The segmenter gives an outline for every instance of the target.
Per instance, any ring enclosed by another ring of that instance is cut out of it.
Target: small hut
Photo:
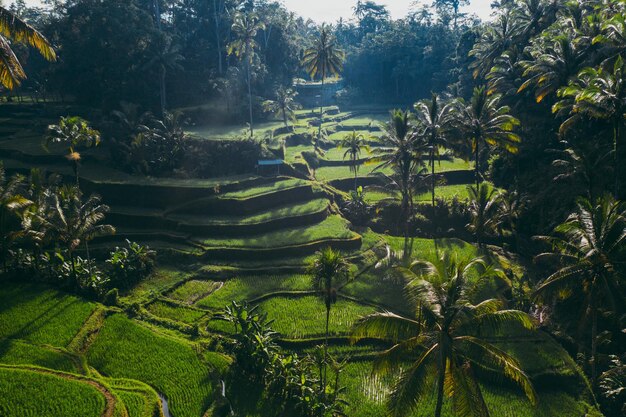
[[[263,176],[279,176],[281,167],[284,163],[284,161],[280,159],[276,159],[274,160],[258,160],[256,168],[257,168],[257,174]]]

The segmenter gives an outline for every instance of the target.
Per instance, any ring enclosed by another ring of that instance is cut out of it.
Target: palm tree
[[[245,60],[247,85],[248,91],[249,119],[250,123],[250,137],[254,137],[252,98],[251,85],[251,74],[252,66],[255,55],[255,50],[259,47],[255,39],[259,30],[265,30],[265,24],[260,20],[256,14],[252,13],[243,13],[239,12],[235,14],[232,26],[232,31],[237,35],[237,39],[232,42],[228,45],[228,55],[234,55],[241,60]]]
[[[489,235],[495,231],[498,225],[499,198],[499,194],[496,189],[486,182],[482,182],[476,187],[468,186],[469,196],[470,200],[468,209],[471,217],[470,223],[465,227],[475,236],[477,245],[482,248],[485,240]]]
[[[77,187],[79,184],[79,163],[81,159],[81,154],[77,151],[81,147],[89,148],[93,146],[97,146],[100,142],[100,133],[96,130],[90,127],[87,121],[77,116],[71,117],[61,117],[59,124],[49,126],[45,146],[46,147],[51,143],[62,143],[67,145],[68,151],[66,158],[71,162],[76,181]]]
[[[497,59],[514,44],[513,40],[517,29],[514,19],[508,14],[501,14],[493,24],[487,26],[482,35],[469,54],[474,59],[470,66],[473,71],[474,78],[487,76]]]
[[[309,268],[309,272],[313,277],[314,288],[319,292],[324,301],[326,309],[325,337],[324,354],[324,358],[327,359],[330,313],[332,305],[336,303],[339,284],[348,280],[349,272],[349,264],[341,254],[329,247],[318,252]],[[326,386],[326,368],[324,371],[324,377],[321,383],[322,388]]]
[[[10,236],[6,229],[7,223],[7,216],[17,211],[25,208],[32,204],[30,200],[20,194],[19,191],[22,186],[24,179],[22,176],[16,175],[7,180],[3,163],[0,160],[0,228],[1,252],[4,269],[6,270],[7,253]]]
[[[585,51],[580,50],[575,42],[569,36],[558,36],[553,42],[547,45],[542,45],[543,38],[537,41],[538,45],[530,49],[531,60],[522,61],[521,64],[524,69],[523,76],[528,77],[524,83],[518,88],[518,93],[523,91],[529,87],[534,85],[535,91],[535,95],[537,103],[543,102],[544,98],[554,93],[561,87],[567,84],[573,76],[577,74],[584,59],[586,58]]]
[[[391,121],[381,126],[384,133],[380,140],[382,145],[373,151],[379,155],[371,160],[374,162],[378,161],[382,162],[373,170],[380,170],[390,167],[395,171],[395,178],[388,178],[392,184],[396,186],[401,194],[401,211],[403,217],[400,221],[408,222],[413,206],[413,193],[418,175],[422,173],[424,166],[422,155],[426,150],[423,142],[419,142],[419,138],[410,122],[410,113],[395,109],[391,114]]]
[[[50,212],[43,215],[37,219],[50,233],[52,240],[62,245],[70,257],[73,277],[76,280],[75,250],[83,243],[89,259],[89,253],[88,242],[96,237],[114,234],[116,229],[111,225],[101,224],[110,208],[102,203],[100,197],[92,194],[87,200],[83,201],[83,196],[78,187],[62,186],[55,192],[48,192]]]
[[[34,48],[48,61],[56,61],[56,55],[54,50],[48,40],[38,31],[18,17],[12,12],[4,7],[0,6],[0,83],[6,88],[11,90],[20,85],[22,80],[26,79],[26,74],[18,59],[11,48],[11,41],[27,44]]]
[[[604,120],[610,123],[613,130],[613,158],[615,190],[616,195],[619,195],[620,180],[622,173],[620,158],[622,138],[624,134],[626,119],[626,65],[620,54],[615,61],[611,72],[601,68],[585,68],[579,73],[578,78],[567,86],[559,90],[559,97],[563,99],[553,106],[553,112],[560,115],[569,117],[561,124],[560,132],[564,134],[578,121],[583,117]]]
[[[160,104],[161,116],[165,115],[167,108],[167,98],[166,79],[168,71],[182,70],[184,68],[178,63],[184,59],[180,52],[181,52],[181,46],[169,37],[163,36],[155,43],[156,50],[152,59],[146,65],[147,68],[157,68],[159,75],[160,97]]]
[[[626,204],[615,200],[611,195],[607,194],[592,203],[586,199],[579,199],[576,212],[572,213],[565,222],[554,229],[554,236],[549,237],[543,236],[537,238],[551,245],[552,251],[538,255],[536,259],[554,261],[559,269],[540,283],[535,294],[545,299],[582,291],[585,300],[580,306],[586,320],[591,319],[591,366],[592,380],[595,384],[597,376],[596,371],[598,312],[604,305],[614,309],[621,301],[619,265],[623,263],[626,246]]]
[[[425,100],[415,104],[416,117],[419,124],[419,134],[425,138],[429,151],[429,162],[431,169],[431,182],[432,202],[433,208],[435,204],[435,189],[436,185],[435,166],[435,160],[439,155],[440,149],[446,145],[445,133],[449,127],[451,120],[451,111],[454,106],[450,104],[440,105],[439,97],[433,93],[430,101]]]
[[[509,114],[510,110],[509,106],[500,106],[500,95],[489,95],[484,87],[475,88],[470,105],[457,107],[457,118],[454,122],[463,134],[470,139],[474,153],[475,165],[475,179],[477,188],[482,179],[481,165],[481,151],[492,146],[502,147],[509,152],[516,153],[521,139],[513,130],[520,124],[518,119]]]
[[[313,46],[305,50],[302,60],[302,64],[312,80],[319,76],[321,80],[320,109],[320,122],[318,135],[321,135],[321,131],[323,118],[323,109],[324,85],[326,77],[338,76],[343,69],[343,62],[345,58],[345,53],[339,48],[336,40],[327,26],[322,25],[319,36],[314,39]]]
[[[474,368],[497,371],[520,386],[532,403],[536,403],[536,396],[530,380],[515,359],[486,340],[484,336],[495,333],[510,326],[521,325],[529,330],[533,328],[533,322],[525,313],[514,310],[503,310],[503,303],[496,299],[488,299],[475,305],[470,302],[468,295],[472,288],[468,281],[470,275],[477,272],[484,277],[496,271],[484,265],[480,258],[465,261],[454,259],[446,254],[435,263],[417,261],[399,271],[407,279],[406,291],[415,304],[415,317],[407,317],[388,312],[375,313],[362,318],[353,326],[351,338],[353,342],[366,338],[378,339],[394,345],[379,355],[374,367],[374,372],[385,373],[399,371],[400,376],[393,388],[388,405],[389,415],[398,417],[407,415],[416,410],[421,401],[431,398],[433,383],[437,393],[435,417],[441,417],[444,395],[451,397],[455,415],[465,417],[489,416],[489,412],[481,394]],[[411,365],[405,366],[410,359]]]
[[[301,108],[301,105],[295,102],[295,98],[298,94],[297,92],[290,88],[281,87],[277,88],[275,100],[268,100],[263,103],[264,111],[282,117],[285,127],[289,127],[288,120],[295,121],[296,117],[295,111]]]
[[[340,148],[346,148],[343,157],[344,161],[348,156],[351,162],[350,169],[354,174],[355,178],[355,192],[357,189],[357,182],[359,165],[358,163],[362,150],[368,148],[367,144],[363,135],[353,130],[353,132],[346,135],[341,143]]]

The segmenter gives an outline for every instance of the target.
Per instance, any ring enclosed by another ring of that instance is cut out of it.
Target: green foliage
[[[68,353],[48,347],[33,344],[18,340],[5,339],[0,344],[0,363],[12,365],[34,365],[51,369],[68,372],[77,372],[75,360]]]
[[[28,416],[73,417],[100,417],[105,409],[105,398],[97,389],[84,382],[70,380],[54,375],[21,369],[0,368],[0,414],[9,417]]]
[[[116,247],[109,257],[106,261],[110,268],[111,280],[111,284],[120,288],[127,288],[147,277],[153,271],[156,253],[147,246],[143,246],[137,243],[126,240],[127,247]]]

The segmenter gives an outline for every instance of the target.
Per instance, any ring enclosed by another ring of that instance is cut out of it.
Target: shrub
[[[109,257],[106,261],[109,266],[112,283],[120,288],[127,288],[147,277],[153,271],[156,253],[147,246],[143,246],[137,243],[126,240],[128,247],[116,247]]]

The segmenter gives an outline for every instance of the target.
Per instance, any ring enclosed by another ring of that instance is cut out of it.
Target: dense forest
[[[384,416],[626,416],[626,0],[503,0],[494,2],[488,22],[465,12],[468,0],[436,0],[431,4],[414,4],[406,17],[393,19],[387,7],[372,1],[355,1],[351,16],[322,24],[289,11],[281,2],[263,0],[44,0],[41,8],[18,1],[0,6],[0,160],[0,416],[221,416]]]

